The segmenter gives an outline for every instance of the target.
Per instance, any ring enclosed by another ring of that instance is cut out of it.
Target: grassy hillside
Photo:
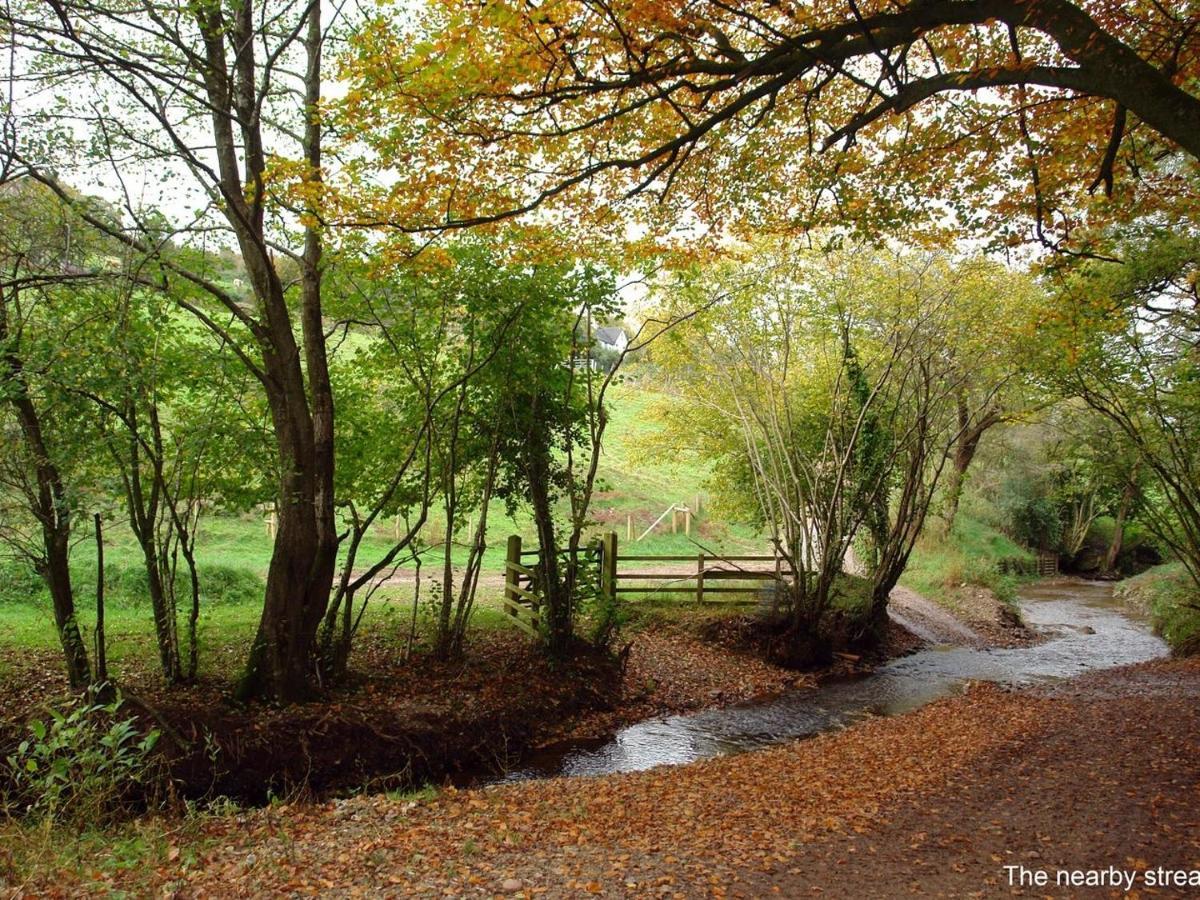
[[[963,586],[979,586],[988,588],[1002,601],[1009,603],[1014,599],[1018,578],[1002,570],[1012,562],[1028,564],[1032,562],[1031,554],[992,526],[964,511],[958,517],[950,535],[938,534],[927,528],[927,534],[918,542],[901,582],[921,594],[953,608],[957,590]]]
[[[596,532],[614,530],[627,550],[627,525],[631,525],[635,539],[672,504],[694,505],[708,471],[687,457],[658,449],[672,441],[646,412],[659,395],[624,385],[614,392],[611,415],[592,512]],[[261,584],[270,560],[272,543],[265,519],[257,513],[208,517],[201,522],[198,543],[203,599],[201,637],[206,649],[201,658],[210,662],[227,647],[240,650],[256,624],[261,602]],[[106,572],[110,657],[116,662],[136,652],[152,653],[152,634],[139,551],[125,523],[115,520],[107,525]],[[0,645],[54,647],[55,637],[43,584],[23,563],[0,559]],[[706,517],[707,498],[700,496],[701,512],[694,518],[691,538],[682,533],[683,515],[679,517],[680,532],[672,535],[669,515],[654,532],[633,545],[639,554],[683,554],[697,552],[696,540],[707,549],[723,552],[763,548],[750,528],[725,526]],[[520,511],[511,519],[500,502],[490,509],[489,549],[483,571],[493,577],[480,589],[482,604],[476,624],[495,623],[496,578],[502,570],[507,535],[520,533],[530,546],[536,541],[528,516]],[[94,601],[95,553],[90,540],[81,540],[72,558],[82,626],[90,631]],[[422,556],[426,572],[440,564],[445,523],[435,509],[422,537],[431,546]],[[365,565],[386,550],[395,523],[381,523],[359,554]],[[380,627],[401,629],[397,604],[377,604],[378,610],[367,614]],[[411,579],[405,578],[382,589],[378,597],[404,601],[411,599]]]
[[[1158,566],[1123,582],[1117,587],[1117,595],[1129,604],[1150,616],[1156,630],[1178,654],[1200,654],[1200,592],[1181,563],[1176,562]]]

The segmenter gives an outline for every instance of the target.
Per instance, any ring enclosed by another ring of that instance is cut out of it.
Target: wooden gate
[[[1037,567],[1037,575],[1040,577],[1049,577],[1059,574],[1059,559],[1056,553],[1042,551],[1038,553],[1036,565]]]
[[[539,635],[543,616],[544,594],[542,575],[542,549],[523,550],[521,536],[512,534],[508,539],[505,568],[505,586],[503,600],[505,610],[522,629],[535,636]],[[609,533],[586,547],[581,547],[576,553],[583,557],[577,561],[575,601],[588,600],[600,596],[615,597],[616,533]],[[565,560],[569,555],[569,550],[559,550],[559,558]]]
[[[614,599],[622,595],[642,594],[691,597],[700,602],[753,603],[761,600],[765,586],[772,584],[788,584],[796,575],[787,561],[775,555],[721,555],[700,551],[693,555],[620,555],[616,533],[610,532],[579,552],[589,554],[586,564],[580,566],[580,572],[595,576],[579,578],[576,600],[604,596]],[[541,550],[523,550],[521,536],[513,535],[508,538],[505,568],[504,608],[518,626],[536,637],[540,632],[544,602],[541,580]]]

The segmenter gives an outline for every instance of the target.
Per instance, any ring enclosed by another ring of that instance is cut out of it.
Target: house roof
[[[627,340],[624,330],[618,326],[607,326],[595,329],[594,334],[596,340],[603,343],[611,345],[617,345]]]

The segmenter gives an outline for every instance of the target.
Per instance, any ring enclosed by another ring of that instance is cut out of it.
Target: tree
[[[672,337],[657,357],[682,401],[674,405],[690,433],[704,435],[706,454],[718,458],[718,493],[736,495],[765,530],[791,577],[777,587],[784,617],[768,651],[775,660],[805,668],[828,659],[833,637],[830,619],[835,583],[859,528],[877,509],[867,483],[879,484],[881,457],[890,453],[879,427],[879,409],[884,383],[893,371],[899,344],[885,337],[859,352],[857,326],[851,336],[849,317],[840,304],[861,289],[819,253],[804,253],[786,245],[764,249],[741,266],[706,273],[695,283],[676,290],[719,296],[721,301]]]
[[[1061,312],[1045,329],[1049,339],[1043,363],[1052,383],[1108,420],[1127,440],[1142,468],[1152,475],[1155,487],[1141,507],[1143,520],[1176,555],[1200,586],[1200,450],[1195,437],[1200,431],[1200,359],[1198,355],[1200,246],[1195,235],[1183,231],[1151,228],[1124,243],[1125,266],[1090,263],[1066,273],[1059,283]],[[1127,484],[1136,480],[1127,473]]]
[[[855,344],[862,349],[880,341],[894,345],[891,368],[881,380],[879,393],[865,422],[859,455],[858,501],[868,509],[864,523],[872,602],[868,626],[882,635],[889,596],[901,577],[932,510],[945,472],[949,471],[949,500],[953,504],[980,440],[1006,403],[1016,403],[1021,345],[1041,305],[1041,295],[1028,278],[984,258],[956,258],[946,253],[901,250],[866,252],[849,270],[855,287],[843,301],[846,334],[855,333]],[[859,374],[857,361],[848,371],[859,385],[872,373],[869,368]]]
[[[198,663],[198,624],[201,590],[195,545],[202,505],[219,499],[213,473],[217,451],[238,431],[244,392],[236,386],[237,362],[208,331],[196,329],[167,293],[144,286],[136,259],[126,259],[123,271],[109,276],[110,289],[86,298],[93,315],[88,327],[76,327],[70,335],[82,364],[60,374],[60,388],[89,400],[89,437],[106,450],[110,465],[97,464],[97,486],[123,499],[125,518],[142,554],[163,676],[171,682],[195,679]],[[185,585],[189,596],[185,639],[179,630],[180,588]],[[238,453],[229,453],[219,464],[231,475],[237,468]],[[243,470],[240,474],[244,485],[255,481]]]
[[[338,544],[334,505],[334,410],[322,316],[323,231],[315,209],[322,185],[324,128],[318,112],[326,31],[320,2],[289,3],[268,12],[252,2],[209,0],[182,9],[168,2],[131,6],[88,0],[54,0],[46,4],[18,4],[5,9],[4,24],[31,64],[20,73],[22,82],[36,87],[37,103],[53,96],[55,109],[36,109],[10,96],[10,154],[68,204],[75,200],[56,173],[77,171],[81,180],[96,176],[96,166],[114,174],[123,195],[122,220],[114,222],[81,210],[84,222],[156,261],[162,277],[195,290],[177,301],[224,342],[258,381],[267,399],[278,457],[277,536],[268,574],[262,617],[238,694],[296,700],[309,696],[315,684],[314,639],[329,602]],[[197,241],[219,232],[237,245],[251,285],[251,301],[215,281],[164,238],[162,219],[149,217],[128,189],[136,168],[154,166],[168,179],[190,178],[191,198],[202,207],[195,218],[181,212],[165,236],[183,235]],[[55,123],[71,115],[92,150],[85,154]]]
[[[436,641],[438,654],[451,657],[462,649],[485,545],[487,512],[496,477],[496,411],[509,384],[498,372],[499,360],[518,358],[524,345],[513,337],[523,319],[545,311],[523,287],[531,280],[522,266],[506,265],[497,248],[480,241],[465,241],[416,262],[377,271],[359,261],[342,259],[330,274],[335,282],[348,284],[333,310],[355,324],[356,349],[335,358],[334,381],[344,409],[339,454],[338,504],[350,522],[346,556],[321,637],[327,674],[343,672],[353,636],[367,600],[355,610],[355,594],[370,594],[383,576],[429,549],[417,539],[432,507],[440,505],[445,518]],[[395,521],[394,539],[389,550],[356,572],[362,542],[371,527],[382,519]],[[462,581],[456,583],[455,550],[463,528],[474,513],[477,517]]]
[[[956,294],[955,336],[946,351],[957,359],[955,376],[959,383],[955,398],[956,432],[944,489],[941,515],[947,532],[952,531],[970,469],[987,434],[997,426],[1026,418],[1048,401],[1027,370],[1027,339],[1048,302],[1047,295],[1030,276],[983,258],[976,258],[959,273]]]
[[[766,223],[786,229],[853,222],[873,233],[945,218],[949,206],[959,227],[977,228],[1001,240],[1037,239],[1053,247],[1085,249],[1101,223],[1165,209],[1187,215],[1200,148],[1200,98],[1196,94],[1200,12],[1182,0],[1138,6],[1107,0],[938,0],[721,3],[635,2],[618,6],[593,0],[537,5],[441,0],[416,17],[383,16],[359,33],[347,72],[352,86],[342,105],[344,127],[376,158],[361,165],[387,168],[391,159],[422,175],[416,191],[399,166],[385,190],[350,191],[346,216],[418,231],[472,225],[566,199],[589,226],[612,225],[612,204],[643,193],[646,216],[722,227]],[[438,162],[455,158],[454,172]]]
[[[232,382],[229,357],[204,329],[197,330],[149,274],[155,267],[124,244],[88,227],[72,207],[39,182],[26,178],[8,183],[0,217],[0,241],[5,259],[12,265],[7,319],[12,323],[11,361],[20,365],[5,380],[30,403],[39,426],[34,456],[51,458],[70,510],[110,510],[114,496],[141,550],[163,677],[172,682],[194,677],[198,663],[199,576],[195,555],[195,534],[202,501],[217,499],[212,477],[212,449],[236,429],[237,408],[244,398]],[[191,585],[186,647],[180,637],[178,589],[183,582]],[[79,195],[74,203],[88,205],[96,215],[107,214],[104,202]],[[49,564],[60,551],[43,551],[39,568],[62,569],[63,563]],[[61,539],[68,544],[79,538],[64,520]],[[237,454],[230,453],[221,467],[232,474]],[[8,479],[20,491],[20,463]],[[56,582],[50,592],[62,602],[62,586]]]
[[[796,576],[790,587],[791,623],[783,638],[783,658],[803,664],[829,650],[831,590],[855,539],[864,550],[871,599],[855,630],[876,630],[885,620],[887,601],[923,529],[945,467],[963,436],[958,407],[967,388],[984,389],[989,376],[982,363],[1005,336],[1008,308],[991,296],[996,282],[1006,280],[1001,270],[979,260],[953,260],[942,255],[856,248],[842,252],[803,251],[792,244],[762,242],[749,250],[746,263],[705,273],[730,298],[670,343],[676,352],[660,357],[686,401],[681,407],[690,432],[702,434],[706,452],[719,458],[719,491],[744,495]],[[987,389],[997,394],[1010,376],[1003,368]]]
[[[1113,576],[1117,574],[1120,555],[1124,548],[1125,532],[1129,518],[1136,511],[1141,492],[1140,477],[1143,468],[1135,458],[1127,467],[1124,483],[1121,487],[1120,496],[1114,512],[1114,525],[1112,535],[1101,564],[1100,573],[1106,576]]]
[[[23,510],[36,524],[36,535],[29,535],[6,513],[0,538],[29,561],[47,585],[71,688],[82,689],[93,681],[85,642],[78,623],[70,567],[73,516],[79,499],[70,478],[82,468],[85,442],[78,433],[80,408],[43,376],[62,352],[54,336],[54,321],[71,320],[46,295],[65,286],[88,286],[97,277],[80,263],[87,253],[86,243],[72,244],[69,219],[54,215],[56,208],[30,183],[18,180],[0,185],[0,341],[0,402],[10,415],[4,417],[6,457],[0,479],[19,497]]]
[[[500,375],[510,387],[499,396],[498,447],[499,475],[496,494],[513,508],[523,504],[530,510],[538,540],[539,589],[544,599],[546,644],[551,655],[565,656],[574,649],[576,619],[587,585],[590,562],[583,543],[608,417],[606,396],[625,358],[661,332],[661,322],[647,322],[645,334],[638,334],[607,373],[596,370],[590,363],[592,348],[591,321],[612,318],[620,311],[614,280],[608,272],[590,265],[543,266],[526,289],[536,300],[513,341],[520,349],[501,360]],[[602,623],[600,633],[604,644],[612,631]]]

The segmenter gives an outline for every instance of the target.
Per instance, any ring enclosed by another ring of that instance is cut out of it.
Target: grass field
[[[671,452],[671,441],[663,436],[663,425],[651,417],[648,410],[662,395],[630,387],[615,387],[611,419],[606,436],[591,513],[596,522],[594,532],[616,530],[624,543],[630,518],[635,539],[673,504],[693,505],[698,496],[705,507],[704,484],[708,470],[681,452]],[[200,561],[265,574],[270,558],[271,541],[266,520],[257,514],[206,517],[200,526],[198,553]],[[510,518],[502,502],[494,502],[489,510],[489,551],[484,564],[498,571],[502,568],[506,536],[517,532],[530,545],[536,540],[530,518],[520,510]],[[693,537],[716,550],[724,552],[760,545],[752,529],[712,522],[702,512],[694,523]],[[684,534],[670,534],[670,516],[657,529],[638,544],[639,552],[654,553],[694,552],[697,548]],[[117,565],[136,565],[141,555],[127,528],[117,521],[108,526],[107,560]],[[440,563],[446,520],[435,507],[421,535],[429,550],[422,554],[426,565]],[[359,561],[366,566],[389,548],[396,524],[384,521],[376,527],[359,552]],[[89,540],[83,540],[74,555],[79,562],[94,565],[94,550]],[[465,546],[457,549],[465,556]]]
[[[632,524],[635,538],[674,503],[693,505],[699,494],[703,510],[708,504],[703,492],[707,469],[681,453],[670,451],[671,441],[648,410],[661,396],[624,385],[616,389],[592,512],[596,531],[616,530],[623,547],[628,552],[627,525]],[[272,544],[266,520],[258,514],[211,516],[201,522],[197,548],[204,597],[199,628],[202,670],[227,671],[227,654],[241,655],[257,623],[261,605],[261,584],[269,562]],[[106,565],[107,629],[110,659],[118,671],[122,661],[141,655],[152,657],[154,642],[138,548],[128,529],[116,520],[107,527]],[[57,644],[44,586],[25,566],[11,561],[0,562],[0,647],[54,648]],[[681,533],[671,534],[669,515],[654,532],[635,544],[638,554],[690,554],[698,551],[697,542],[714,552],[762,551],[762,543],[751,528],[713,522],[702,512],[694,519],[692,536]],[[503,627],[506,619],[499,610],[497,578],[503,569],[505,540],[510,533],[521,534],[529,547],[535,544],[531,523],[520,511],[511,519],[500,502],[489,511],[489,549],[484,562],[485,580],[474,622],[476,627]],[[407,577],[380,589],[366,615],[365,627],[407,634],[413,589]],[[94,618],[95,550],[83,535],[72,559],[82,627],[90,634]],[[444,522],[435,511],[422,536],[429,546],[421,555],[426,575],[441,563]],[[394,523],[385,523],[375,530],[358,553],[364,567],[387,550]]]
[[[623,552],[644,555],[691,555],[702,549],[716,553],[765,552],[764,541],[748,526],[713,521],[707,514],[706,468],[685,452],[687,440],[666,434],[650,410],[663,396],[624,385],[616,393],[592,511],[596,531],[617,531]],[[239,659],[256,626],[261,606],[261,587],[272,549],[266,521],[258,514],[211,516],[201,523],[198,550],[204,596],[199,626],[202,671],[228,672],[231,655]],[[951,604],[955,587],[964,583],[988,586],[1003,599],[1011,597],[1016,581],[998,571],[1001,560],[1028,557],[1026,552],[1001,534],[964,511],[951,538],[924,538],[915,552],[902,582],[925,596]],[[127,529],[115,522],[109,524],[106,560],[110,658],[118,672],[123,660],[153,656],[154,644],[139,551]],[[54,648],[56,640],[43,585],[31,572],[10,562],[0,566],[0,647]],[[489,546],[474,624],[477,628],[504,627],[508,624],[498,605],[506,535],[520,533],[529,547],[535,544],[530,521],[520,512],[512,519],[499,503],[490,512]],[[413,586],[411,563],[402,577],[380,589],[366,612],[365,627],[400,639],[408,633]],[[95,557],[91,542],[81,539],[73,563],[82,627],[90,633],[93,620]],[[631,525],[635,538],[674,503],[694,506],[699,495],[701,513],[694,518],[692,535],[670,532],[670,517],[640,542],[629,543],[626,530]],[[426,577],[441,564],[444,522],[435,513],[423,536],[429,547],[421,556]],[[378,528],[359,553],[364,566],[388,548],[392,522]],[[428,607],[417,610],[421,631],[427,627]]]

